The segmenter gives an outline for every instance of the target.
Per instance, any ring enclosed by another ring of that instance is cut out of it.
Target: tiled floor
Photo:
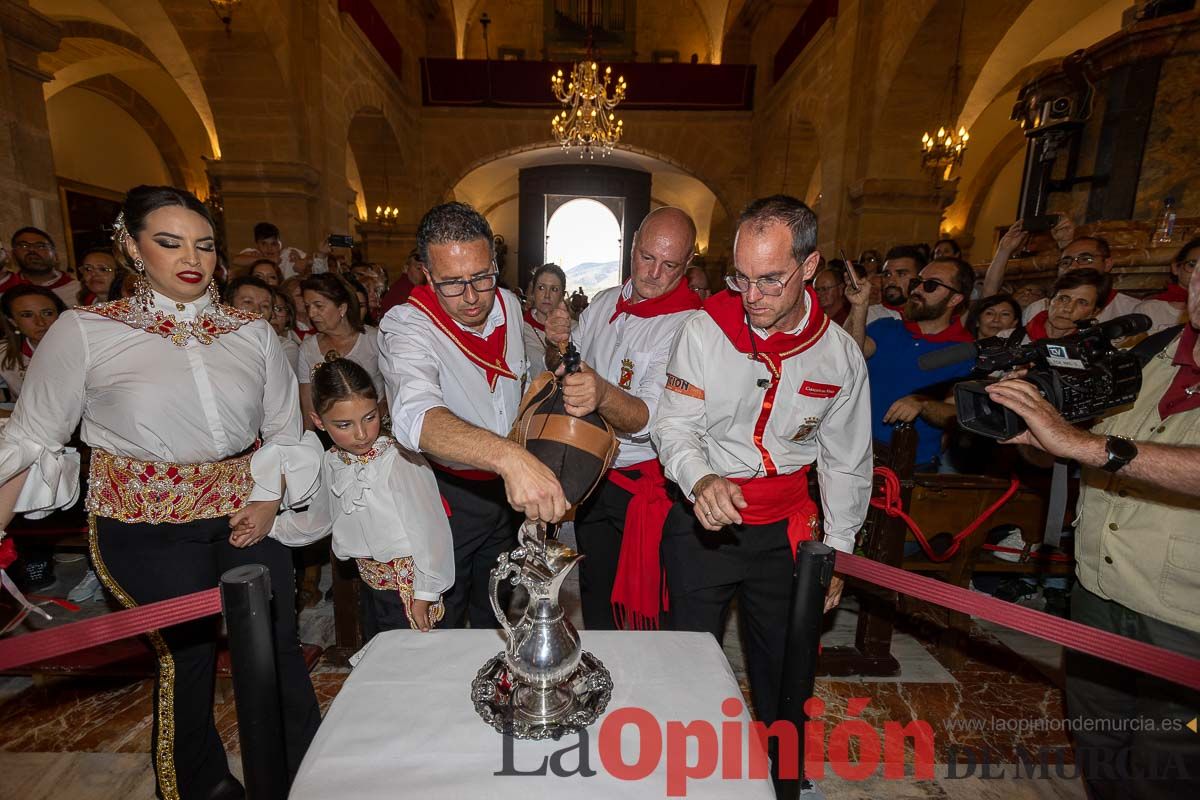
[[[967,772],[967,752],[979,763],[985,752],[993,776],[1013,777],[1018,746],[1035,753],[1041,747],[1070,754],[1064,734],[1050,730],[1017,732],[1020,726],[1050,728],[1062,717],[1060,649],[1011,631],[978,624],[974,631],[971,655],[962,666],[949,670],[934,657],[932,646],[918,635],[898,632],[892,648],[902,667],[901,675],[886,679],[846,678],[818,681],[816,695],[826,704],[821,720],[832,733],[843,721],[856,715],[880,732],[886,722],[927,721],[933,734],[933,779],[921,780],[914,776],[910,746],[903,780],[885,778],[881,769],[868,778],[850,779],[844,765],[828,763],[819,784],[829,798],[1083,798],[1080,782],[1067,778],[984,780]],[[153,782],[148,755],[150,743],[150,682],[145,680],[53,679],[34,681],[24,677],[0,678],[0,797],[27,800],[66,797],[81,800],[132,800],[153,797]],[[215,716],[235,774],[240,774],[235,713],[231,696],[218,699]],[[332,607],[327,603],[301,615],[303,639],[327,645],[332,642]],[[312,677],[324,710],[337,694],[348,672],[322,661]],[[832,618],[822,641],[828,645],[845,643],[853,639],[855,616],[852,598]],[[744,663],[734,614],[732,619],[724,644],[729,661],[744,685]],[[571,580],[564,589],[563,605],[579,626],[578,583]],[[82,572],[82,565],[60,566],[61,583],[48,593],[64,594]],[[103,604],[87,604],[78,614],[55,613],[73,619],[103,612]],[[860,742],[851,737],[848,748],[852,765],[858,761]],[[851,714],[852,698],[866,698],[866,706]],[[949,778],[947,761],[960,762]],[[833,759],[833,735],[826,761]]]

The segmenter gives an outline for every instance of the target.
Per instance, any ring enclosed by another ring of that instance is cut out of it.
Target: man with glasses
[[[78,305],[80,283],[68,274],[59,271],[56,248],[49,234],[35,227],[29,226],[18,230],[11,238],[11,246],[13,257],[18,267],[18,272],[5,274],[0,282],[0,294],[19,285],[36,285],[53,290],[69,308]]]
[[[515,547],[516,520],[513,509],[532,520],[558,521],[568,507],[560,483],[551,471],[521,446],[506,438],[516,418],[526,366],[521,304],[514,294],[498,287],[492,230],[484,217],[468,205],[453,201],[427,211],[417,229],[417,244],[427,283],[413,288],[406,303],[391,309],[380,323],[380,365],[391,401],[392,433],[403,447],[425,454],[434,468],[442,496],[448,507],[455,546],[455,585],[443,598],[447,627],[495,628],[498,624],[489,603],[488,578],[499,554]]]
[[[1058,275],[1062,276],[1068,272],[1079,269],[1093,269],[1105,274],[1111,273],[1113,265],[1109,243],[1103,237],[1079,237],[1070,242],[1062,251],[1058,263]],[[1132,313],[1141,299],[1136,297],[1110,289],[1108,296],[1103,302],[1103,307],[1097,318],[1102,322],[1123,315]],[[1027,323],[1042,311],[1048,309],[1048,299],[1031,303],[1023,311],[1023,322]]]
[[[800,540],[822,537],[820,517],[807,488],[807,471],[816,469],[823,510],[824,542],[841,551],[851,552],[868,507],[872,475],[867,369],[853,338],[829,320],[804,282],[817,272],[816,217],[802,201],[779,194],[752,202],[739,218],[734,247],[734,273],[726,279],[731,291],[718,293],[685,322],[668,368],[667,384],[652,431],[667,476],[685,498],[673,505],[663,532],[661,550],[666,576],[672,628],[710,632],[720,640],[730,602],[737,599],[745,641],[749,680],[758,719],[768,724],[776,719],[782,673],[794,551]],[[826,611],[838,603],[843,582],[835,577],[825,600]]]
[[[942,430],[955,416],[954,406],[948,402],[949,384],[966,376],[974,366],[970,360],[934,370],[923,370],[917,363],[921,355],[961,342],[971,342],[973,338],[960,321],[974,284],[974,270],[961,259],[945,258],[930,262],[911,283],[902,319],[882,319],[866,326],[866,291],[848,289],[847,294],[854,306],[847,328],[862,346],[869,370],[873,437],[884,444],[890,442],[893,426],[898,423],[913,423],[918,434],[917,469],[922,472],[937,471],[941,447]]]
[[[667,363],[682,324],[702,303],[685,278],[694,250],[696,227],[690,216],[678,208],[662,207],[645,216],[633,238],[631,250],[631,277],[623,285],[602,291],[587,305],[573,334],[565,302],[552,312],[546,324],[547,365],[558,367],[561,347],[573,339],[583,359],[582,370],[562,379],[567,413],[582,417],[596,410],[616,431],[620,447],[610,472],[576,514],[575,530],[579,551],[587,557],[581,562],[580,581],[584,622],[588,629],[658,626],[661,591],[643,591],[659,574],[657,560],[649,570],[638,554],[654,549],[670,506],[660,463],[650,441],[650,429],[666,383]]]
[[[900,319],[909,294],[909,288],[912,281],[926,265],[927,259],[920,249],[910,246],[897,246],[889,250],[881,272],[880,289],[880,302],[868,306],[866,321],[868,325],[880,319]]]
[[[1200,257],[1200,237],[1194,237],[1183,245],[1173,260],[1170,269],[1169,282],[1165,290],[1144,300],[1135,307],[1135,313],[1144,313],[1152,319],[1151,334],[1187,320],[1187,305],[1188,293],[1187,289]]]

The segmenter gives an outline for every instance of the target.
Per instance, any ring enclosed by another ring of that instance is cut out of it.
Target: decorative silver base
[[[477,713],[498,732],[520,739],[556,739],[576,732],[594,723],[605,710],[611,698],[613,684],[611,676],[600,660],[583,650],[578,669],[561,685],[542,690],[513,681],[502,652],[486,662],[472,682],[471,695]]]

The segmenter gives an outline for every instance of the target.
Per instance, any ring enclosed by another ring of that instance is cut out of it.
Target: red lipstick
[[[183,271],[176,274],[177,278],[185,282],[192,284],[198,284],[203,280],[203,276],[201,273],[193,271]]]

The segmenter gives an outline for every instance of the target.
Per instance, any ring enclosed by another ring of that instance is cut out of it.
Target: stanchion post
[[[220,587],[228,634],[244,783],[248,800],[285,800],[288,792],[288,775],[284,744],[281,703],[278,687],[270,603],[271,589],[268,570],[262,564],[249,564],[230,569],[221,576]]]
[[[799,545],[794,571],[784,659],[784,667],[777,718],[779,722],[794,724],[797,735],[799,777],[783,779],[779,774],[780,761],[777,737],[770,740],[772,775],[779,800],[795,800],[805,786],[804,771],[804,723],[808,720],[802,706],[813,694],[819,644],[824,613],[824,598],[832,577],[834,568],[834,551],[828,546],[812,540]]]

